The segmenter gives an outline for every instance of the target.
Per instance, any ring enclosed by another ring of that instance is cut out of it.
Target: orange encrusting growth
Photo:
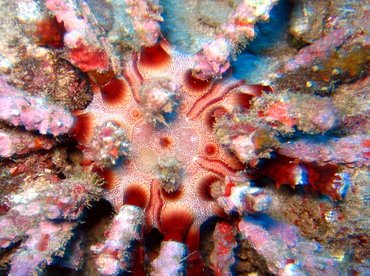
[[[87,45],[82,40],[78,40],[76,43],[74,48],[69,49],[69,58],[72,64],[78,64],[78,66],[83,72],[87,72],[95,70],[109,70],[110,68],[109,58],[107,54],[104,50],[99,47],[94,48]]]

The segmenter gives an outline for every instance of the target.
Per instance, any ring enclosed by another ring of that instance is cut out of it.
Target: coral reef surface
[[[367,275],[370,270],[368,243],[369,237],[370,96],[369,89],[369,5],[366,1],[252,0],[186,0],[6,0],[0,2],[0,163],[0,275]]]

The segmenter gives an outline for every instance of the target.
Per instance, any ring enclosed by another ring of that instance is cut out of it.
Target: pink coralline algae
[[[247,214],[247,213],[252,214],[263,212],[267,210],[269,206],[271,200],[270,196],[265,193],[263,189],[257,187],[253,187],[248,181],[241,179],[232,179],[226,178],[223,187],[221,187],[222,194],[216,199],[218,203],[223,209],[227,214],[231,214],[236,213],[240,215]]]
[[[90,275],[246,275],[250,273],[284,275],[357,275],[369,270],[367,251],[368,235],[368,186],[370,159],[368,76],[368,39],[365,19],[369,8],[347,0],[312,2],[304,0],[217,1],[217,10],[213,1],[103,0],[18,0],[1,2],[0,83],[0,274],[15,275],[70,273],[74,270]],[[176,28],[167,23],[176,20]]]
[[[259,20],[268,20],[270,10],[277,1],[275,0],[264,0],[257,3],[245,1],[239,4],[235,11],[221,27],[219,37],[212,42],[204,45],[202,50],[194,56],[195,66],[192,73],[199,79],[207,79],[211,77],[219,77],[230,68],[230,56],[235,55],[246,42],[244,41],[253,39],[255,36],[254,24]]]
[[[127,48],[139,49],[141,47],[150,47],[156,44],[161,34],[159,22],[163,22],[163,18],[161,15],[162,8],[157,0],[142,0],[138,1],[129,0],[125,1],[111,1],[113,16],[108,20],[113,20],[113,25],[108,34],[108,40],[118,52],[123,51]],[[103,24],[107,22],[100,22]]]
[[[160,29],[159,22],[164,21],[160,14],[161,10],[161,7],[158,0],[149,0],[143,1],[125,0],[127,6],[126,11],[128,15],[131,19],[137,38],[141,46],[147,47],[152,46],[157,42],[160,35]]]
[[[7,197],[7,208],[9,209],[6,214],[0,217],[0,225],[2,230],[0,236],[0,248],[5,249],[10,248],[15,244],[20,242],[21,246],[15,253],[11,260],[11,267],[10,274],[15,275],[28,275],[37,271],[44,265],[49,264],[53,261],[54,256],[63,255],[63,249],[71,238],[73,229],[78,225],[82,212],[89,202],[97,196],[99,189],[92,184],[91,179],[87,180],[67,179],[58,181],[55,176],[47,176],[25,183],[23,191],[11,195]]]
[[[288,92],[282,92],[277,94],[273,93],[265,93],[253,100],[247,111],[237,108],[216,118],[215,132],[221,144],[233,151],[240,161],[247,164],[252,168],[259,168],[259,172],[273,179],[278,187],[284,183],[292,186],[307,185],[307,190],[317,191],[327,195],[336,200],[343,198],[351,182],[351,176],[339,165],[363,167],[368,166],[369,154],[368,135],[356,135],[344,137],[328,137],[324,135],[338,128],[341,121],[340,111],[329,98],[310,95],[299,95]],[[310,134],[311,138],[301,138],[301,133]],[[295,135],[294,139],[288,140]]]
[[[133,252],[138,251],[137,249],[142,239],[144,219],[144,213],[140,208],[135,206],[125,205],[120,210],[116,216],[115,216],[111,226],[107,230],[107,238],[103,244],[92,245],[91,250],[96,256],[96,263],[98,271],[102,275],[118,275],[123,272],[127,272],[131,271],[134,261],[135,254]]]
[[[316,96],[302,95],[299,97],[293,93],[285,93],[283,92],[278,95],[266,95],[256,100],[253,106],[255,108],[258,115],[264,123],[266,123],[272,128],[277,129],[281,132],[291,133],[296,131],[296,129],[310,134],[323,133],[332,129],[338,125],[338,112],[330,99]]]
[[[260,254],[264,256],[267,261],[267,265],[272,273],[279,275],[339,275],[339,266],[335,259],[331,258],[328,253],[323,250],[318,243],[307,241],[299,235],[299,233],[295,227],[271,221],[255,221],[246,217],[238,224],[238,228],[243,238],[247,240],[254,249]],[[271,225],[264,225],[270,223]]]
[[[285,66],[284,69],[286,72],[292,71],[300,67],[306,67],[311,65],[314,60],[318,60],[323,59],[329,55],[334,49],[344,43],[345,39],[350,35],[350,31],[345,29],[338,29],[319,40],[316,41],[309,46],[302,49],[293,60],[289,61]]]
[[[210,256],[212,266],[215,272],[215,275],[220,276],[232,275],[233,267],[236,261],[234,255],[234,251],[237,246],[236,235],[237,231],[230,223],[226,222],[220,222],[216,224],[214,233],[213,238],[215,242],[214,248]]]
[[[168,241],[162,243],[159,255],[152,263],[152,269],[151,275],[161,276],[180,275],[185,273],[186,269],[185,262],[187,251],[186,245],[182,243],[174,241]]]
[[[128,155],[129,151],[129,142],[124,131],[121,126],[113,121],[107,121],[102,125],[98,128],[95,129],[94,135],[91,144],[87,147],[83,149],[84,154],[86,161],[93,161],[99,166],[103,168],[110,167],[116,164],[119,158],[123,157]]]
[[[316,142],[305,139],[302,139],[294,142],[290,142],[282,144],[279,150],[280,154],[294,158],[298,158],[306,162],[315,162],[320,165],[329,164],[342,164],[359,167],[363,166],[370,167],[370,143],[369,136],[357,136],[349,136],[342,138],[337,138],[329,139],[324,143]]]
[[[67,50],[68,60],[83,71],[89,71],[94,70],[105,71],[109,70],[110,66],[109,58],[106,50],[104,47],[104,41],[99,41],[97,31],[88,24],[88,16],[91,15],[85,2],[81,2],[83,14],[82,18],[79,17],[78,12],[77,2],[73,1],[68,1],[50,0],[46,2],[46,6],[55,16],[58,22],[63,24],[63,25],[66,30],[64,37],[64,42]]]
[[[63,39],[66,49],[67,59],[84,72],[91,71],[96,71],[100,73],[106,72],[110,70],[117,71],[120,66],[116,57],[113,53],[113,48],[108,42],[108,40],[102,37],[102,32],[96,24],[96,19],[86,2],[71,1],[49,0],[46,4],[47,9],[55,16],[58,22],[62,24],[66,32]],[[125,33],[134,40],[132,47],[146,47],[153,46],[157,41],[160,35],[159,26],[159,22],[164,20],[159,13],[161,9],[156,1],[123,1],[123,4],[118,1],[113,1],[113,7],[120,11],[116,11],[115,28],[111,32],[109,36],[109,40],[114,43]],[[129,26],[123,21],[131,21],[134,30],[128,30]]]
[[[43,149],[49,149],[53,147],[56,143],[56,141],[48,137],[43,136],[30,133],[19,130],[15,130],[11,131],[4,129],[2,131],[0,126],[0,157],[10,157],[14,155],[20,155],[28,153],[32,151]]]
[[[72,126],[73,122],[72,114],[63,108],[51,103],[48,103],[45,99],[38,97],[28,95],[8,85],[5,79],[1,77],[0,82],[0,104],[2,108],[0,112],[0,119],[15,126],[23,126],[28,130],[36,130],[43,134],[48,134],[58,135],[63,133],[67,133]]]

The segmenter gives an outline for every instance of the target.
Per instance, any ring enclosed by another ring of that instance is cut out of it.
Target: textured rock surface
[[[262,274],[309,275],[366,274],[369,270],[368,249],[369,233],[368,193],[370,148],[368,55],[369,51],[369,5],[364,1],[340,0],[336,1],[274,0],[259,1],[85,0],[19,0],[0,2],[0,76],[0,274],[21,275],[36,273],[70,275],[74,273],[115,275],[128,270],[138,274],[158,274],[221,275],[257,273]]]

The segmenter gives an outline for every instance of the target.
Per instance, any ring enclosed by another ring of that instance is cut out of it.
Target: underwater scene
[[[0,276],[65,275],[201,276],[264,275],[298,276],[370,275],[370,187],[370,95],[369,91],[370,39],[370,2],[365,0],[43,0],[0,0]]]

